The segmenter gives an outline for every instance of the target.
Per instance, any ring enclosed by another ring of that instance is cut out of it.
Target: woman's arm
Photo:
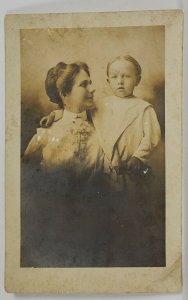
[[[33,136],[28,145],[26,149],[22,158],[22,162],[23,160],[25,162],[30,160],[35,161],[41,161],[42,157],[42,150],[45,143],[46,138],[47,138],[45,130],[46,129],[40,128],[38,130],[37,128],[37,133]]]

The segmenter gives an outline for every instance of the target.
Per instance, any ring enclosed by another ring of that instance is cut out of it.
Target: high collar
[[[80,113],[74,113],[69,111],[65,109],[63,112],[63,122],[66,123],[72,122],[73,120],[79,118],[85,121],[86,119],[87,121],[87,115],[86,111],[84,111]]]
[[[77,118],[81,118],[83,120],[87,120],[87,113],[88,112],[84,111],[80,113],[77,113],[71,112],[65,109],[63,110],[56,110],[55,113],[55,117],[54,122],[55,122],[61,119],[63,120],[63,123],[66,119],[66,122],[71,122],[75,119]]]

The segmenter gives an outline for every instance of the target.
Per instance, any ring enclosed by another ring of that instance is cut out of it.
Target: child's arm
[[[48,115],[44,117],[40,120],[40,125],[42,128],[46,128],[51,126],[53,122],[59,120],[62,116],[62,111],[60,108],[59,110],[55,110],[53,111]]]
[[[161,132],[159,122],[158,122],[156,114],[154,110],[151,106],[150,106],[145,109],[145,111],[143,117],[143,137],[141,142],[139,146],[133,155],[133,157],[137,158],[143,162],[147,162],[148,159],[150,155],[154,149],[159,144],[161,136]]]
[[[52,112],[48,115],[43,117],[40,121],[40,125],[42,128],[46,128],[51,126],[54,120],[55,116],[54,110],[53,112]]]

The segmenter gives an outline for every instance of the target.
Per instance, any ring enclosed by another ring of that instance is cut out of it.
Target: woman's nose
[[[88,89],[89,93],[93,93],[92,94],[95,92],[95,89],[93,85],[89,85]]]

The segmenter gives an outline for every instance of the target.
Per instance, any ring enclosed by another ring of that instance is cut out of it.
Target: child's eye
[[[112,79],[116,79],[117,77],[117,75],[114,75],[109,77]]]

